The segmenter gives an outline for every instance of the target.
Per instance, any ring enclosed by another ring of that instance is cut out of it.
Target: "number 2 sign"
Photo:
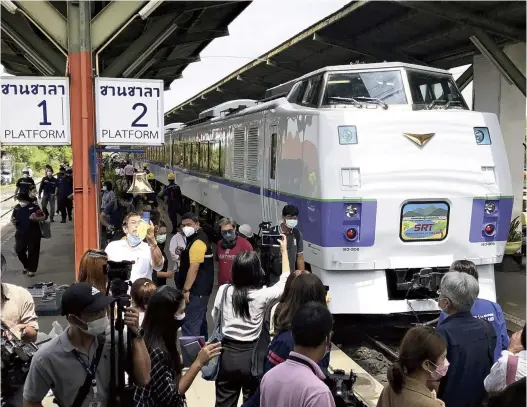
[[[125,78],[104,78],[100,77],[95,79],[96,127],[97,143],[103,145],[160,145],[164,143],[164,116],[163,99],[164,85],[162,80],[129,79]]]

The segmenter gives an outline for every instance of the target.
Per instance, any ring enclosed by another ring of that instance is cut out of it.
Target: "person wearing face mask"
[[[123,229],[126,239],[117,240],[110,242],[105,250],[110,261],[133,261],[134,263],[132,267],[130,279],[132,283],[137,279],[143,277],[152,279],[153,270],[159,271],[163,269],[164,259],[155,237],[155,228],[151,222],[148,228],[145,243],[139,234],[139,230],[142,220],[139,214],[131,212],[123,219]]]
[[[67,171],[63,176],[59,177],[58,181],[57,194],[58,207],[62,218],[61,223],[66,223],[66,219],[68,216],[69,221],[72,221],[73,197],[73,178]]]
[[[303,235],[297,228],[299,211],[297,207],[293,205],[286,205],[282,211],[282,223],[272,228],[271,235],[284,234],[287,238],[287,248],[290,265],[291,270],[305,270],[303,251]],[[265,270],[270,285],[274,284],[280,279],[281,265],[282,260],[279,248],[271,247],[271,270]]]
[[[182,290],[187,306],[185,322],[182,327],[182,332],[184,336],[203,336],[208,339],[207,319],[206,315],[209,297],[212,292],[214,276],[214,265],[213,252],[207,236],[200,226],[199,217],[195,214],[189,212],[182,216],[182,230],[187,240],[186,248],[180,253],[180,266],[176,283],[177,287]]]
[[[388,385],[382,392],[378,401],[377,407],[445,407],[445,403],[437,399],[434,393],[427,386],[428,380],[438,380],[445,376],[448,370],[449,363],[447,358],[446,342],[433,328],[422,326],[410,328],[403,339],[400,346],[398,359],[389,369],[387,373]]]
[[[172,225],[172,234],[176,234],[178,230],[176,230],[178,223],[177,219],[179,214],[181,213],[182,202],[181,195],[181,190],[179,186],[175,182],[175,176],[172,172],[168,174],[168,184],[164,190],[164,196],[166,199],[167,206],[169,218]]]
[[[41,346],[32,359],[23,394],[24,407],[42,407],[42,402],[50,389],[61,406],[72,406],[76,397],[81,397],[82,401],[79,405],[83,407],[93,406],[102,407],[110,407],[109,400],[111,361],[111,346],[109,320],[107,316],[107,308],[114,299],[103,294],[89,283],[75,283],[65,290],[62,297],[62,315],[66,316],[69,326],[58,336]],[[126,308],[124,315],[125,330],[130,333],[132,351],[130,372],[136,384],[144,387],[149,383],[151,366],[150,359],[143,337],[143,333],[139,326],[139,312],[132,308]],[[92,382],[87,392],[78,396],[79,390],[87,380]]]
[[[173,287],[163,286],[153,293],[150,298],[143,323],[145,340],[152,363],[151,380],[147,386],[135,386],[134,399],[134,407],[185,407],[185,394],[204,365],[213,358],[221,354],[221,343],[209,344],[201,349],[196,359],[184,375],[180,354],[177,349],[177,333],[185,318],[185,300],[181,291]]]
[[[22,177],[18,179],[16,183],[16,187],[14,195],[14,199],[16,200],[16,196],[17,196],[19,192],[28,192],[31,190],[36,189],[35,182],[31,176],[30,178],[29,171],[26,169],[22,171]]]
[[[471,407],[480,406],[486,395],[484,381],[489,373],[494,362],[494,351],[497,341],[496,332],[487,320],[474,318],[471,312],[479,293],[479,283],[473,276],[455,271],[450,271],[444,275],[441,281],[438,302],[439,308],[449,316],[436,328],[436,332],[444,338],[447,344],[447,350],[450,367],[446,376],[441,379],[438,390],[438,398],[444,401],[447,407]]]
[[[174,271],[168,271],[168,259],[164,251],[166,242],[167,234],[167,227],[164,221],[159,221],[159,225],[156,232],[156,240],[164,258],[164,262],[162,270],[155,272],[153,278],[154,283],[159,287],[163,286],[167,284],[167,279],[171,279],[174,278]]]
[[[101,206],[101,210],[105,209],[109,203],[113,202],[115,198],[115,193],[113,190],[113,185],[111,181],[108,180],[103,183],[102,187]]]
[[[331,334],[333,327],[333,318],[326,305],[316,302],[311,302],[302,306],[294,315],[291,325],[294,348],[285,362],[280,364],[266,373],[263,378],[260,387],[261,391],[260,402],[261,407],[335,407],[335,403],[330,390],[324,381],[326,377],[324,373],[317,364],[325,355],[328,347],[331,343]]]
[[[124,193],[120,198],[115,196],[114,200],[107,205],[100,215],[99,220],[106,233],[103,237],[105,242],[110,241],[121,240],[124,235],[122,228],[124,218],[125,218],[128,213],[132,212],[133,205],[132,201],[133,199],[133,195]],[[100,245],[105,247],[105,244]]]
[[[179,271],[180,260],[180,256],[182,252],[186,247],[186,237],[182,231],[181,225],[174,226],[175,232],[176,232],[170,241],[169,251],[173,262],[173,269],[176,282],[177,278],[176,276]]]
[[[38,222],[45,219],[45,214],[35,202],[33,198],[26,192],[20,192],[17,197],[19,204],[14,207],[10,222],[16,227],[15,238],[15,251],[24,268],[23,274],[27,273],[29,277],[33,277],[37,271],[39,262],[41,238],[41,230]]]
[[[237,236],[235,231],[236,225],[232,218],[227,217],[220,220],[219,225],[220,231],[222,238],[217,245],[216,259],[219,261],[218,276],[218,286],[232,282],[231,269],[234,258],[242,251],[253,251],[253,248],[249,242],[244,238],[240,236]]]
[[[42,201],[42,208],[46,216],[46,220],[49,216],[50,221],[54,223],[55,207],[55,198],[57,194],[57,179],[53,175],[53,171],[51,168],[47,168],[45,177],[41,181],[39,189],[39,197]],[[48,209],[48,202],[49,204],[49,212]]]

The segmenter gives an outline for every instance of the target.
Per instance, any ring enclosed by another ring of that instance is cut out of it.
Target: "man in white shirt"
[[[164,260],[162,253],[157,244],[154,231],[154,226],[150,223],[145,242],[138,236],[138,230],[139,226],[142,221],[140,216],[136,213],[131,212],[127,215],[123,221],[123,228],[126,238],[121,240],[110,242],[105,250],[110,261],[133,261],[134,263],[132,267],[130,279],[132,283],[139,278],[147,278],[151,280],[153,270],[162,271]]]
[[[130,186],[133,180],[134,170],[134,168],[129,160],[124,168],[124,174]]]

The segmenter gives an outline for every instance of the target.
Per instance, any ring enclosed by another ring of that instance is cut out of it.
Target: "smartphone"
[[[144,221],[148,224],[150,224],[150,212],[143,212],[142,219]]]
[[[262,234],[262,246],[269,246],[280,247],[281,235]]]
[[[329,290],[329,286],[325,285],[324,284],[324,288],[327,293]]]

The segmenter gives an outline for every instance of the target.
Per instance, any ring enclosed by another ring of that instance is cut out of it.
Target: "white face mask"
[[[52,176],[52,173],[51,172],[47,172],[47,176],[50,177]]]
[[[295,228],[297,226],[298,222],[298,220],[294,219],[286,219],[286,226],[291,229]]]
[[[102,189],[103,191],[107,191],[107,187],[105,186],[103,186]]]
[[[192,227],[188,226],[184,226],[182,229],[183,232],[186,237],[190,237],[191,236],[195,233],[195,229]]]
[[[96,336],[103,334],[105,332],[109,325],[109,321],[108,317],[104,317],[90,322],[86,322],[87,328],[86,330],[85,330],[81,328],[81,330],[85,333],[89,335]]]

